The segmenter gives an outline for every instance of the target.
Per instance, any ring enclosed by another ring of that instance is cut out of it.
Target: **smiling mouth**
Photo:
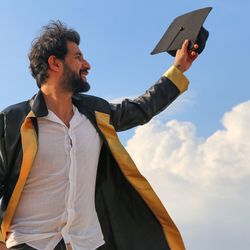
[[[80,71],[80,75],[81,74],[87,75],[88,74],[88,70],[86,69],[81,69]]]
[[[81,77],[85,79],[83,80],[86,80],[86,76],[88,75],[88,70],[86,69],[81,69],[80,72]]]

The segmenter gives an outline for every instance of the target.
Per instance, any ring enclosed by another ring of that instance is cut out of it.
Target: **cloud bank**
[[[250,131],[250,101],[235,106],[232,110],[224,114],[222,121],[223,129],[216,131],[207,138],[197,136],[195,125],[189,122],[170,121],[165,124],[156,119],[145,125],[137,128],[134,135],[128,142],[126,147],[143,175],[147,178],[160,197],[181,231],[188,249],[195,250],[250,249],[250,241],[248,235],[250,228]]]

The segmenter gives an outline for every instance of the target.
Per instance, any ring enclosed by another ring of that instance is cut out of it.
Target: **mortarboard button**
[[[163,52],[168,52],[170,55],[175,56],[177,50],[181,48],[183,43],[185,39],[189,39],[189,47],[191,50],[196,42],[200,46],[196,51],[200,54],[204,48],[209,35],[209,32],[202,26],[209,13],[212,9],[211,7],[207,7],[190,12],[185,14],[178,17],[172,22],[163,36],[159,42],[151,53],[152,55]]]

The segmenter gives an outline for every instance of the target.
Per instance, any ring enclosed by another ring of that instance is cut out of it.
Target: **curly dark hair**
[[[32,42],[32,46],[30,52],[28,56],[30,61],[30,68],[32,76],[36,79],[37,84],[39,88],[47,81],[48,75],[48,71],[49,67],[48,60],[49,56],[53,55],[60,59],[64,60],[65,56],[67,52],[67,43],[68,41],[76,43],[78,46],[80,43],[80,35],[76,31],[72,29],[68,29],[65,24],[60,21],[50,21],[49,24],[43,27],[40,35]]]

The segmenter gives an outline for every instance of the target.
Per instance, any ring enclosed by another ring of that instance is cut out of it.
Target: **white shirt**
[[[18,244],[25,243],[39,250],[53,250],[59,241],[63,238],[66,243],[70,243],[74,250],[93,250],[104,244],[103,236],[96,212],[95,205],[95,189],[97,166],[102,142],[98,133],[89,120],[74,107],[74,114],[70,122],[70,129],[50,110],[47,117],[38,118],[39,135],[38,133],[38,151],[23,191],[11,225],[8,233],[7,248]]]

